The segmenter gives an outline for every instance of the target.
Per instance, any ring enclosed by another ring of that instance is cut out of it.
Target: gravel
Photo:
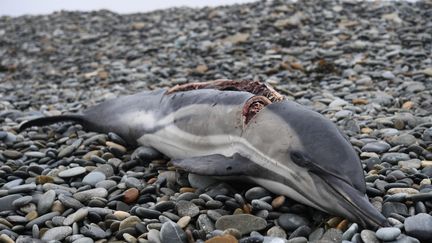
[[[48,15],[9,17],[0,17],[0,237],[4,242],[48,240],[71,242],[94,242],[100,239],[151,242],[187,241],[278,242],[334,241],[371,242],[387,241],[406,242],[432,241],[432,184],[432,94],[432,29],[429,2],[325,0],[321,1],[262,1],[239,5],[196,9],[178,8],[137,14],[121,15],[107,11],[83,12],[58,12]],[[130,147],[115,133],[102,134],[84,130],[77,124],[58,124],[18,132],[20,122],[39,116],[78,112],[106,100],[140,91],[190,82],[214,80],[219,78],[261,80],[269,83],[287,97],[328,117],[345,133],[361,158],[367,185],[367,195],[374,206],[386,216],[391,225],[381,229],[361,229],[357,224],[324,213],[252,184],[227,182],[174,170],[164,156],[150,149]]]

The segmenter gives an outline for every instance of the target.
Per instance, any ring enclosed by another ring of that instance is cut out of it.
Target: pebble
[[[158,230],[154,229],[150,229],[148,232],[147,238],[149,242],[157,243],[161,243],[160,234],[160,232]]]
[[[99,182],[104,181],[106,178],[105,174],[101,172],[97,171],[93,171],[91,172],[85,176],[82,180],[83,183],[89,185],[94,186]]]
[[[376,237],[381,240],[386,241],[392,241],[394,240],[401,234],[401,230],[399,228],[391,227],[383,227],[385,228],[381,228],[376,231]]]
[[[354,224],[351,224],[349,228],[344,232],[342,236],[342,240],[351,240],[354,235],[354,234],[358,232],[358,228],[359,228],[357,223],[352,223]]]
[[[215,226],[212,220],[205,214],[200,214],[198,217],[197,222],[198,228],[202,230],[206,233],[210,233],[215,230]],[[219,217],[218,221],[220,219]]]
[[[49,212],[53,204],[56,197],[56,194],[54,190],[48,190],[48,191],[44,193],[40,199],[39,198],[38,203],[37,210],[40,215],[41,213],[41,215],[46,213]]]
[[[22,196],[18,194],[14,194],[16,195],[9,195],[1,197],[0,198],[0,212],[3,211],[13,210],[14,208],[13,202],[16,200],[21,198]]]
[[[0,242],[9,243],[15,243],[15,241],[6,234],[1,234],[0,237]]]
[[[195,204],[189,201],[183,200],[181,200],[176,203],[176,208],[177,212],[180,217],[186,216],[190,216],[192,218],[198,215],[200,210]]]
[[[191,217],[189,216],[184,216],[180,218],[177,222],[177,223],[181,228],[185,228],[190,222],[191,221]]]
[[[181,242],[186,242],[187,240],[187,236],[180,226],[175,223],[171,221],[168,221],[164,223],[163,224],[160,231],[160,238],[162,243]]]
[[[121,221],[119,226],[119,230],[123,230],[127,228],[134,227],[135,227],[135,225],[140,223],[141,221],[141,219],[135,216],[130,216]]]
[[[88,190],[78,192],[73,195],[74,198],[81,202],[85,202],[90,200],[90,199],[94,197],[98,197],[105,198],[108,194],[107,190],[103,188],[97,188]]]
[[[299,227],[304,225],[308,225],[309,224],[309,220],[306,218],[302,216],[294,214],[288,213],[284,214],[282,214],[278,219],[278,223],[284,230],[289,231],[293,231]]]
[[[270,236],[275,237],[286,238],[287,236],[286,232],[279,226],[275,226],[271,227],[267,232],[267,235]]]
[[[362,230],[360,234],[361,238],[362,239],[364,243],[378,243],[380,242],[377,238],[374,231],[369,230],[365,229],[363,230]]]
[[[397,164],[400,161],[405,161],[410,159],[410,157],[408,154],[402,153],[398,153],[392,152],[390,153],[386,153],[382,156],[381,160],[384,162],[388,162],[393,164]]]
[[[78,222],[84,219],[88,214],[88,208],[80,208],[74,213],[73,213],[66,217],[64,221],[63,220],[63,225],[68,226],[72,225],[73,223]]]
[[[270,195],[270,193],[265,189],[261,187],[254,187],[245,192],[245,198],[249,201],[251,201],[255,199],[259,199]]]
[[[124,192],[123,199],[124,202],[129,204],[134,202],[138,199],[139,195],[139,193],[138,189],[134,188],[130,188]]]
[[[235,237],[227,234],[226,235],[218,236],[216,236],[205,241],[205,243],[237,243],[238,241]]]
[[[325,241],[334,242],[340,242],[342,239],[342,234],[341,230],[335,228],[331,228],[327,230],[326,230],[321,238],[322,241],[327,242]]]
[[[58,226],[60,227],[55,227],[48,230],[44,233],[41,239],[45,241],[51,241],[55,240],[60,241],[64,239],[68,236],[72,234],[72,227],[66,226]]]
[[[23,196],[25,197],[20,197],[15,200],[12,202],[12,206],[15,208],[18,208],[26,205],[30,203],[31,201],[32,203],[33,197],[31,196]]]
[[[262,218],[247,214],[240,214],[236,215],[225,215],[219,218],[215,223],[216,229],[224,230],[230,228],[234,228],[239,230],[242,235],[247,234],[253,231],[256,231],[264,229],[267,225],[266,221]]]
[[[60,172],[58,175],[59,177],[66,178],[77,176],[85,173],[86,171],[87,170],[83,167],[74,167]]]
[[[381,141],[377,141],[379,142],[373,142],[365,144],[361,149],[362,151],[367,152],[383,153],[388,151],[391,147],[388,143]]]
[[[52,212],[39,216],[39,217],[34,219],[27,223],[25,227],[28,229],[29,229],[33,227],[33,225],[40,225],[44,223],[49,220],[50,220],[54,217],[60,215],[60,213],[58,212]]]
[[[406,218],[404,222],[405,230],[407,235],[414,237],[422,241],[427,242],[432,241],[432,216],[428,214],[424,213],[422,213]]]

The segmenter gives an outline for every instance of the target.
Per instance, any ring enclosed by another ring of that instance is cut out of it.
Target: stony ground
[[[197,9],[179,8],[142,14],[120,15],[106,11],[90,12],[60,12],[44,16],[0,17],[0,229],[0,242],[51,240],[74,242],[102,242],[106,239],[133,242],[284,242],[337,242],[342,240],[356,242],[432,242],[432,117],[432,58],[432,4],[420,1],[416,3],[378,1],[357,3],[348,1],[301,1],[297,3],[270,1],[225,7]],[[349,137],[362,159],[370,200],[388,219],[392,227],[377,230],[361,229],[357,224],[325,214],[253,185],[233,185],[175,171],[165,160],[149,160],[149,152],[144,149],[126,148],[122,139],[114,134],[99,134],[83,131],[79,125],[63,124],[17,132],[19,123],[31,117],[80,111],[91,105],[122,95],[186,82],[211,80],[219,78],[264,80],[270,83],[286,96],[327,116],[340,126]]]

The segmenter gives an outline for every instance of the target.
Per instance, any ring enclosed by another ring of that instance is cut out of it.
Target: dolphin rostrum
[[[251,81],[234,81],[219,80],[210,82],[185,84],[173,88],[148,91],[107,101],[86,110],[81,114],[67,115],[37,118],[21,125],[21,129],[64,121],[73,121],[82,124],[85,129],[106,133],[113,132],[119,135],[129,144],[150,147],[170,157],[174,165],[192,173],[213,176],[227,176],[250,180],[277,194],[283,195],[328,213],[345,217],[366,227],[376,227],[386,225],[386,219],[369,201],[367,196],[363,171],[359,158],[350,143],[332,122],[320,114],[285,99],[270,87],[263,83]]]

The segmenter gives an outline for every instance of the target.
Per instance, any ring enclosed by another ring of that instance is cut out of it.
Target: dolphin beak
[[[368,227],[377,228],[381,226],[387,226],[388,224],[387,220],[369,201],[367,196],[363,193],[359,191],[347,182],[336,177],[330,176],[324,176],[322,177],[333,190],[335,195],[339,199],[337,203],[342,211],[336,212],[334,213],[338,213],[352,221],[357,222],[364,227]]]

